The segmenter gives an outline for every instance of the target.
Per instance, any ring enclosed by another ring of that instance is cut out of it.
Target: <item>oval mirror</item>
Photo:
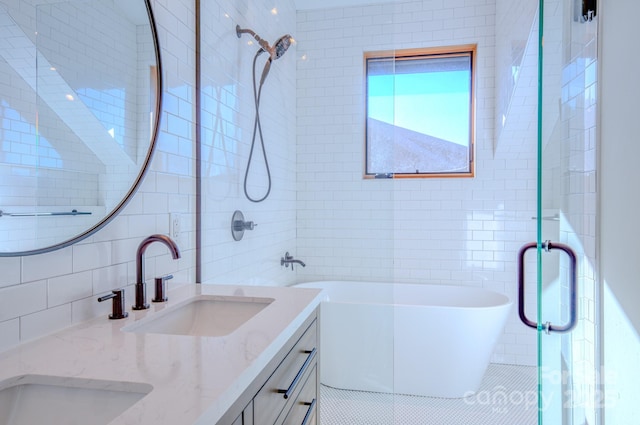
[[[70,245],[87,237],[105,225],[124,207],[139,185],[150,161],[157,134],[162,89],[160,60],[156,29],[148,0],[0,0],[0,186],[0,256],[17,256],[43,253]]]

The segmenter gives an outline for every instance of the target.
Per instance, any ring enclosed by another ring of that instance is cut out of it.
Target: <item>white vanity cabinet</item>
[[[216,425],[314,425],[317,417],[319,380],[318,370],[319,346],[317,313],[315,311],[294,334],[269,364]]]

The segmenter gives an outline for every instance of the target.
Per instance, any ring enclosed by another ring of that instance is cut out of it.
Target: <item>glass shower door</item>
[[[525,255],[535,265],[537,278],[536,294],[537,298],[536,313],[520,311],[523,322],[537,330],[538,358],[538,392],[539,424],[565,425],[598,424],[596,399],[597,369],[596,299],[595,292],[596,178],[596,116],[597,20],[594,2],[565,0],[540,0],[539,18],[538,172],[537,241],[521,249],[521,264],[526,264]],[[527,312],[534,319],[527,320]]]

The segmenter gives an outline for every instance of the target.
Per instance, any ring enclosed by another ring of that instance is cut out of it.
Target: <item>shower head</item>
[[[263,51],[269,53],[271,60],[278,59],[283,56],[292,43],[293,38],[288,34],[281,37],[276,41],[273,47],[269,45],[269,43],[263,39],[252,30],[250,29],[242,29],[238,24],[236,27],[236,33],[239,39],[242,34],[246,33],[251,35],[258,43]]]
[[[283,56],[292,43],[293,39],[291,35],[287,34],[279,38],[275,43],[273,47],[273,52],[271,52],[272,59],[277,59]]]

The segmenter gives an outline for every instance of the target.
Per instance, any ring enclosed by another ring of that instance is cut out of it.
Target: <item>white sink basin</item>
[[[202,336],[212,337],[229,335],[275,300],[271,298],[263,298],[232,296],[206,296],[202,295],[191,300],[184,304],[169,308],[130,326],[124,327],[123,331],[139,333],[153,333],[177,335]]]
[[[66,378],[51,376],[27,375],[8,379],[0,383],[0,425],[31,425],[35,424],[62,425],[86,424],[99,425],[106,425],[150,392],[152,387],[146,384],[127,383]]]

